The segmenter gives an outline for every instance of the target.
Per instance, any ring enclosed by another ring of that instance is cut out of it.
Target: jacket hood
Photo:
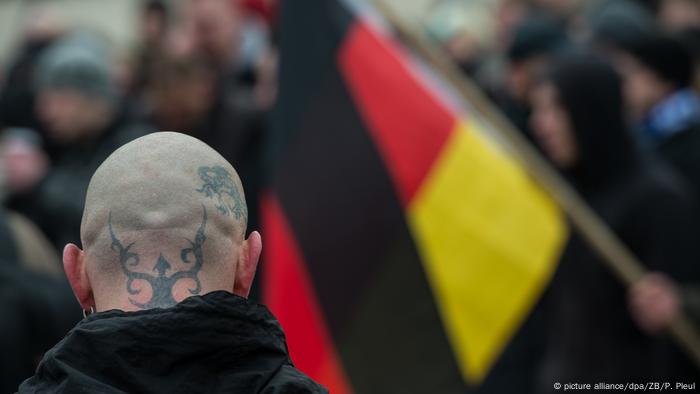
[[[82,321],[58,344],[45,355],[34,376],[21,385],[19,392],[107,392],[172,393],[217,392],[256,393],[273,386],[294,384],[295,389],[306,388],[303,392],[320,392],[321,388],[294,368],[288,355],[284,335],[278,322],[265,307],[226,292],[220,291],[200,296],[190,297],[171,308],[129,312],[111,310],[92,315]]]

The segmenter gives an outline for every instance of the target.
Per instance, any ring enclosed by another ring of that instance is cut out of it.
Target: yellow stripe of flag
[[[410,226],[418,245],[425,269],[452,346],[464,378],[468,383],[477,384],[483,380],[492,365],[547,285],[556,265],[566,230],[561,213],[548,196],[538,188],[516,162],[488,143],[474,128],[475,124],[458,123],[457,127],[411,205],[408,215]]]

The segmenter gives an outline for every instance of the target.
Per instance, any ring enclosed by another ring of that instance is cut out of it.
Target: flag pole
[[[605,264],[626,287],[636,284],[647,271],[640,262],[576,192],[509,121],[486,97],[482,91],[468,78],[464,77],[462,73],[448,57],[397,15],[382,0],[370,0],[383,18],[387,21],[404,45],[417,53],[435,71],[451,84],[463,100],[470,103],[474,108],[508,144],[529,173],[554,199],[567,214],[576,230],[601,257]],[[700,336],[696,328],[682,311],[670,325],[669,332],[690,357],[698,368],[700,368]]]

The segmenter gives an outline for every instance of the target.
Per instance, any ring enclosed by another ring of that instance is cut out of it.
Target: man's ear
[[[248,238],[242,243],[236,268],[233,293],[242,297],[247,298],[250,291],[257,267],[262,248],[261,236],[257,231],[253,231]]]
[[[63,259],[64,269],[69,282],[74,293],[83,310],[90,310],[90,308],[95,308],[95,303],[93,293],[89,279],[86,272],[84,253],[79,247],[70,243],[63,249]]]

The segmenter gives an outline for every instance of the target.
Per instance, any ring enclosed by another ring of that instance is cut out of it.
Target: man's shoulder
[[[314,381],[309,377],[300,371],[291,364],[289,363],[283,365],[267,383],[260,393],[265,394],[290,393],[318,393],[327,394],[328,390]]]

